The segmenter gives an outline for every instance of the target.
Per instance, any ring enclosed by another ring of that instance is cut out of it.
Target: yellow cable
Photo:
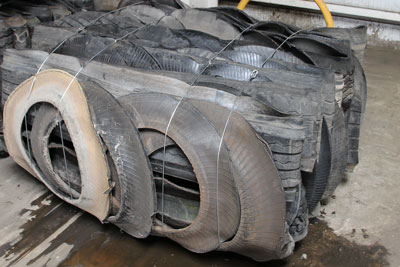
[[[327,27],[334,27],[332,16],[328,8],[324,2],[323,0],[314,0],[320,9],[324,17],[326,24]],[[251,0],[241,0],[238,5],[237,8],[241,10],[243,10],[250,1]]]

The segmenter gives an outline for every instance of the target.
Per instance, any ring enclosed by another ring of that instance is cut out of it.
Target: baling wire
[[[164,191],[165,183],[165,166],[166,148],[166,144],[168,133],[169,128],[178,108],[187,95],[192,86],[196,84],[201,75],[205,72],[215,59],[223,52],[236,40],[237,40],[246,32],[257,26],[257,23],[249,26],[241,32],[225,46],[212,57],[208,62],[208,63],[196,77],[190,85],[185,93],[179,100],[172,113],[169,121],[166,128],[164,136],[163,156],[162,175],[162,198],[161,205],[162,227],[164,231],[164,199],[165,189]],[[216,206],[217,230],[218,240],[218,246],[221,242],[220,234],[219,193],[219,171],[220,153],[222,146],[225,134],[230,118],[235,107],[237,101],[243,92],[244,88],[242,88],[236,98],[231,108],[224,126],[223,132],[222,132],[217,155],[216,180],[216,197],[217,201]],[[303,30],[299,30],[288,37],[278,46],[264,62],[261,67],[263,67],[287,41],[295,35]],[[253,70],[250,78],[250,82],[255,79],[258,75],[258,70]]]
[[[52,54],[53,54],[67,41],[71,38],[82,32],[83,30],[99,21],[102,18],[106,16],[122,10],[132,6],[138,5],[144,3],[144,1],[136,3],[123,7],[107,12],[103,14],[79,28],[72,34],[56,45],[47,56],[40,65],[38,69],[33,77],[32,82],[27,95],[24,105],[24,111],[25,129],[27,136],[27,142],[29,158],[29,162],[32,168],[33,164],[33,160],[30,144],[30,134],[28,130],[27,108],[27,104],[29,100],[32,93],[33,88],[34,88],[37,76],[42,70],[46,64]]]
[[[30,133],[28,129],[27,110],[27,104],[29,100],[31,95],[38,75],[42,70],[52,54],[53,54],[66,42],[71,38],[82,32],[83,30],[99,21],[102,18],[113,13],[117,12],[132,6],[138,5],[144,3],[143,1],[136,3],[107,12],[79,28],[73,34],[69,36],[59,43],[56,46],[47,56],[44,60],[39,67],[32,80],[28,93],[27,97],[24,104],[24,114],[25,128],[27,136],[27,146],[29,158],[29,162],[32,168],[33,164],[33,160],[30,141]],[[68,169],[65,149],[64,145],[63,134],[61,123],[61,113],[59,110],[58,115],[58,122],[60,129],[60,135],[63,149],[63,153],[65,169],[68,181],[70,197],[72,199],[71,183],[68,174]],[[148,25],[143,25],[143,26],[132,31],[119,38],[115,39],[111,45],[104,48],[89,60],[85,66],[98,56],[102,52],[116,42],[125,38],[129,35],[139,30]],[[67,87],[60,99],[59,103],[60,105],[62,101],[69,88],[79,73],[83,70],[84,66],[83,65],[73,78]]]
[[[227,117],[221,136],[221,137],[218,149],[217,160],[217,208],[218,206],[218,190],[219,172],[220,152],[221,150],[225,135],[230,119],[235,108],[238,100],[239,100],[244,90],[244,87],[242,87],[235,99]],[[273,58],[273,57],[280,48],[289,40],[294,36],[304,30],[300,30],[295,32],[289,36],[276,48],[275,49],[264,62],[261,67],[262,69],[266,63]],[[256,79],[259,73],[259,70],[255,69],[251,73],[250,77],[249,82],[251,82],[255,79]],[[297,214],[299,208],[298,204],[297,210],[295,214]],[[217,225],[218,224],[219,216],[217,216]]]
[[[253,24],[248,27],[241,32],[237,35],[230,41],[219,51],[212,56],[209,60],[207,64],[189,85],[184,95],[180,98],[171,115],[165,131],[164,138],[163,152],[162,175],[162,187],[161,214],[162,229],[164,232],[164,196],[165,190],[164,192],[165,182],[165,167],[166,147],[166,143],[170,126],[173,119],[178,109],[182,102],[186,97],[191,87],[195,85],[201,76],[209,67],[216,58],[224,51],[235,41],[239,39],[243,34],[251,29],[257,25]],[[217,226],[218,240],[220,240],[219,219],[219,215],[218,200],[217,203]],[[218,183],[217,185],[217,196],[218,194]]]
[[[93,56],[83,65],[80,68],[73,77],[67,87],[64,91],[58,103],[58,107],[60,107],[63,100],[65,96],[69,90],[74,81],[76,80],[78,76],[90,62],[92,62],[95,58],[106,50],[114,45],[119,41],[124,39],[130,35],[148,26],[149,25],[144,25],[138,28],[137,28],[118,38],[114,39],[114,41],[104,47]],[[66,171],[66,173],[69,185],[70,195],[70,196],[72,200],[72,195],[69,176],[68,175],[68,169],[66,155],[63,138],[61,121],[62,121],[61,111],[59,109],[58,116],[58,122],[61,134],[61,137],[63,149],[64,162]]]

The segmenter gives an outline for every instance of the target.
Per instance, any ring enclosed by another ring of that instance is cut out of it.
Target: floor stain
[[[13,246],[8,245],[0,250],[0,257],[5,256],[10,256],[9,265],[11,266],[17,263],[22,258],[35,248],[39,244],[54,232],[65,222],[79,210],[67,204],[66,207],[52,210],[55,207],[61,207],[62,200],[52,194],[53,193],[48,192],[32,202],[31,206],[39,206],[40,208],[31,212],[31,216],[33,219],[28,221],[21,227],[22,231],[21,234],[23,238]],[[30,210],[24,209],[19,213],[22,215]],[[47,204],[48,201],[51,204]]]
[[[71,254],[61,266],[185,266],[336,266],[361,266],[365,267],[374,266],[390,266],[386,260],[387,250],[382,246],[378,244],[371,246],[361,246],[349,241],[343,237],[337,236],[322,220],[312,220],[308,237],[298,244],[294,254],[286,260],[274,261],[266,263],[259,263],[245,257],[231,253],[213,252],[201,255],[189,252],[172,241],[162,238],[152,237],[142,240],[132,238],[126,234],[121,233],[114,225],[102,225],[89,215],[85,215],[77,221],[71,232],[66,231],[66,240],[76,244]],[[87,230],[84,236],[77,236],[74,232],[81,232]]]
[[[127,234],[123,233],[115,226],[111,224],[102,224],[94,217],[88,214],[84,214],[73,223],[55,239],[51,241],[51,245],[46,249],[37,258],[50,253],[64,243],[73,246],[71,252],[60,265],[65,266],[189,266],[321,266],[361,266],[365,267],[390,266],[386,260],[387,251],[385,247],[378,244],[371,246],[362,246],[349,241],[343,237],[338,236],[329,228],[325,222],[317,219],[311,221],[308,236],[301,242],[296,244],[295,253],[287,259],[263,263],[259,263],[245,257],[231,253],[217,252],[202,254],[196,254],[186,250],[174,242],[164,238],[150,237],[142,240],[131,237]],[[22,252],[18,259],[29,253],[38,244],[49,236],[66,221],[77,213],[78,209],[66,203],[60,205],[61,201],[56,197],[47,195],[33,202],[38,206],[46,197],[51,199],[51,205],[43,205],[38,210],[34,211],[35,218],[24,225],[23,239],[7,251],[8,254]],[[29,263],[35,265],[35,259]]]

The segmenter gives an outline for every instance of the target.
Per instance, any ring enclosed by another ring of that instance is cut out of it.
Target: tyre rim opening
[[[199,185],[190,162],[178,145],[174,144],[166,147],[165,169],[164,182],[164,213],[162,213],[162,189],[163,183],[162,174],[163,148],[158,149],[149,155],[149,159],[152,167],[157,197],[157,206],[159,207],[156,214],[156,218],[161,221],[163,216],[165,224],[174,229],[179,229],[187,227],[196,219],[200,205],[200,196]]]

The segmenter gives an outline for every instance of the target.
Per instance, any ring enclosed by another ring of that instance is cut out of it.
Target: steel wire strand
[[[37,76],[41,71],[52,54],[56,52],[60,47],[72,37],[80,33],[86,28],[92,25],[107,15],[120,11],[131,6],[137,5],[143,2],[139,2],[134,4],[111,11],[103,14],[81,27],[74,33],[66,38],[57,45],[47,56],[41,64],[38,69],[31,83],[28,93],[27,97],[24,104],[24,114],[25,128],[28,137],[27,142],[27,146],[29,157],[29,163],[32,168],[33,162],[28,128],[27,111],[27,104],[31,95],[32,91],[34,87]],[[92,61],[99,55],[119,41],[122,40],[149,25],[146,24],[142,26],[133,30],[118,38],[114,39],[114,41],[109,44],[105,46],[88,60],[77,72],[73,77],[68,85],[64,91],[57,105],[60,106],[63,100],[69,89],[77,77],[88,64]],[[70,199],[72,199],[72,191],[70,178],[68,175],[68,168],[64,143],[62,127],[62,117],[61,112],[62,111],[58,110],[58,116],[57,120],[59,127],[62,146],[63,155],[66,177],[68,184],[69,189]]]
[[[224,139],[224,138],[229,122],[238,100],[242,94],[244,89],[243,87],[242,87],[235,99],[230,109],[222,132],[220,141],[218,149],[216,173],[217,179],[216,184],[217,182],[217,196],[216,194],[217,202],[217,221],[218,233],[219,235],[219,217],[218,208],[219,196],[218,192],[219,192],[218,188],[219,184],[219,174],[220,154],[221,150]],[[261,68],[267,63],[282,46],[292,37],[301,31],[301,30],[294,33],[285,39],[274,51],[264,62]],[[251,74],[250,77],[249,82],[251,82],[255,79],[256,79],[259,73],[258,69],[254,69]],[[254,25],[254,24],[243,30],[246,31],[251,27]],[[220,243],[220,239],[218,235],[218,238],[218,239]],[[243,32],[239,34],[242,36]],[[221,50],[220,53],[222,52]]]
[[[165,166],[166,148],[166,144],[168,135],[168,131],[170,127],[172,121],[179,107],[182,102],[186,97],[189,91],[197,82],[200,77],[209,67],[216,58],[224,51],[235,41],[239,39],[243,34],[251,29],[257,25],[255,24],[249,26],[241,32],[220,50],[211,57],[206,65],[189,85],[184,95],[180,98],[171,115],[165,131],[164,138],[163,151],[162,174],[162,186],[161,190],[162,196],[161,202],[162,208],[161,206],[162,216],[161,220],[162,222],[162,229],[164,232],[164,199],[165,189],[164,191],[165,183]],[[219,217],[219,213],[218,200],[216,206],[217,223],[218,245],[220,244],[220,232]],[[218,193],[218,180],[217,182],[217,195]]]
[[[169,121],[166,128],[164,136],[163,154],[162,175],[162,198],[161,202],[162,218],[162,228],[164,231],[164,198],[165,190],[164,192],[165,176],[165,165],[166,147],[166,143],[168,135],[168,131],[172,121],[179,107],[182,102],[186,97],[191,87],[195,85],[200,77],[210,66],[215,59],[223,52],[235,41],[239,38],[246,32],[257,26],[257,23],[251,25],[246,28],[220,50],[216,53],[209,59],[208,63],[189,85],[188,89],[182,97],[181,97],[172,113]],[[219,170],[220,154],[226,130],[229,123],[230,118],[235,107],[238,99],[242,95],[244,88],[242,88],[236,98],[229,112],[224,128],[222,132],[217,155],[216,180],[216,197],[217,201],[216,206],[217,229],[218,241],[218,245],[221,245],[220,230],[219,197]],[[299,30],[286,38],[273,52],[264,62],[261,67],[262,68],[275,54],[284,44],[294,36],[300,32],[305,30]],[[258,75],[258,70],[256,69],[252,71],[249,82],[253,81]]]
[[[30,143],[29,140],[30,137],[28,129],[27,114],[27,104],[29,100],[37,78],[37,75],[41,72],[51,55],[55,53],[61,46],[71,38],[82,32],[83,30],[99,21],[99,20],[107,15],[117,12],[132,6],[138,5],[144,3],[144,1],[141,2],[135,3],[130,5],[113,10],[105,13],[101,15],[100,16],[79,28],[71,35],[67,37],[62,41],[55,46],[43,61],[40,65],[34,76],[29,89],[24,105],[24,111],[25,115],[24,117],[25,125],[25,130],[27,133],[27,144],[28,154],[30,162],[28,163],[32,166],[33,165],[33,161]]]

